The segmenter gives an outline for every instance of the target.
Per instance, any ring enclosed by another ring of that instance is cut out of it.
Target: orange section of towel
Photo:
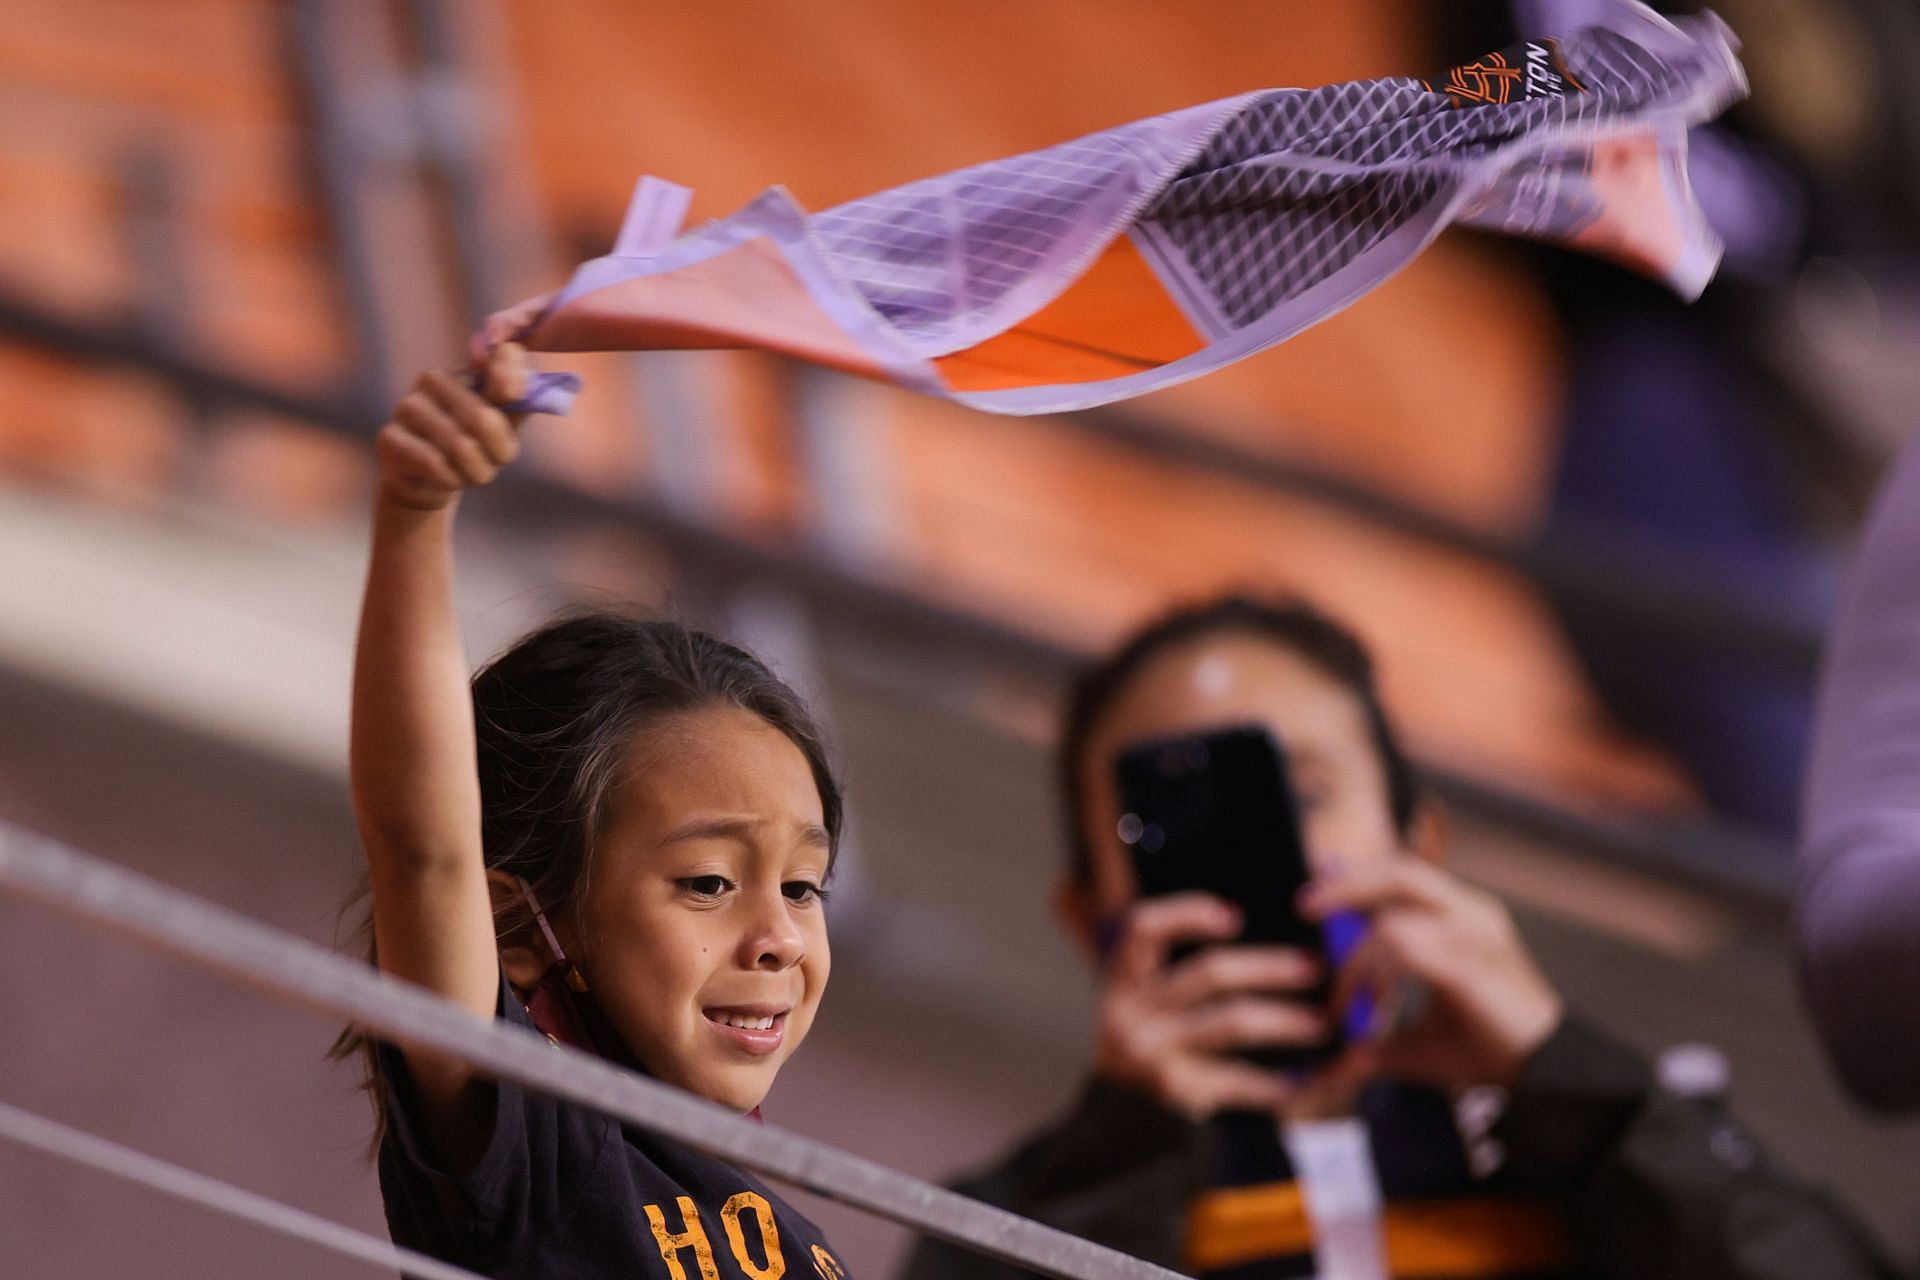
[[[542,321],[527,338],[530,348],[543,351],[588,351],[705,348],[764,348],[861,375],[881,376],[875,359],[814,300],[777,245],[764,235],[677,270],[634,277],[581,295]]]
[[[1015,327],[984,342],[934,361],[942,378],[956,391],[989,391],[1031,386],[1102,381],[1154,368],[1201,350],[1206,341],[1185,318],[1132,242],[1123,237],[1115,241],[1061,296]]]

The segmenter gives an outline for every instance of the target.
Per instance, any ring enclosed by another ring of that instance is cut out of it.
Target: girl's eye
[[[733,885],[724,877],[716,874],[682,878],[676,882],[679,887],[695,897],[708,898],[719,898]]]
[[[800,904],[825,901],[828,892],[824,887],[806,880],[786,881],[782,886],[782,892],[789,900]]]

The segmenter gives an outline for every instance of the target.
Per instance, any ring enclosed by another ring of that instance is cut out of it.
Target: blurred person
[[[1774,1169],[1745,1131],[1715,1108],[1663,1092],[1642,1056],[1570,1011],[1533,961],[1501,902],[1444,872],[1445,818],[1420,788],[1379,699],[1368,653],[1349,631],[1305,605],[1232,597],[1169,616],[1136,635],[1076,683],[1056,771],[1070,825],[1070,863],[1057,900],[1065,930],[1101,967],[1093,1074],[1070,1113],[959,1189],[1103,1243],[1203,1276],[1274,1277],[1354,1274],[1329,1261],[1313,1177],[1295,1175],[1296,1132],[1331,1115],[1357,1115],[1383,1209],[1360,1229],[1385,1246],[1375,1274],[1532,1277],[1878,1277],[1890,1274],[1846,1213]],[[1322,980],[1311,954],[1269,947],[1218,945],[1172,960],[1183,944],[1231,942],[1241,925],[1235,905],[1197,894],[1140,900],[1120,836],[1112,760],[1129,744],[1240,725],[1262,726],[1283,743],[1314,877],[1301,906],[1317,919],[1343,909],[1366,913],[1369,933],[1336,976],[1334,1012],[1359,990],[1424,992],[1424,1012],[1402,1018],[1399,1031],[1353,1044],[1316,1078],[1301,1080],[1252,1065],[1240,1052],[1321,1043],[1335,1013],[1306,997]],[[905,1265],[906,1280],[998,1280],[1018,1270],[923,1241]],[[1455,1114],[1465,1097],[1477,1097],[1478,1118]]]
[[[1828,641],[1797,876],[1795,914],[1804,982],[1812,1011],[1840,1076],[1857,1100],[1877,1110],[1906,1113],[1920,1107],[1920,440],[1909,444],[1883,486],[1867,525],[1842,608]]]
[[[518,421],[507,413],[528,382],[522,351],[498,347],[479,371],[424,373],[378,436],[379,481],[354,680],[350,779],[369,871],[371,955],[380,968],[481,1015],[536,1029],[741,1113],[752,1113],[807,1032],[830,974],[824,888],[841,830],[842,801],[818,731],[802,702],[752,655],[696,630],[600,613],[565,617],[526,636],[468,681],[453,598],[452,533],[461,492],[489,482],[518,454]],[[337,1049],[366,1055],[377,1120],[379,1185],[396,1242],[495,1277],[699,1276],[763,1280],[789,1266],[845,1275],[816,1228],[758,1181],[720,1161],[597,1112],[485,1077],[465,1062],[406,1044],[376,1044],[350,1031]]]

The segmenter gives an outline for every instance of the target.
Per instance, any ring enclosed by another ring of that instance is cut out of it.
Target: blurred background
[[[1865,498],[1920,409],[1920,14],[1905,0],[1722,0],[1753,80],[1753,100],[1693,139],[1694,182],[1729,251],[1720,278],[1692,308],[1606,265],[1457,232],[1347,313],[1217,377],[1087,415],[1005,420],[745,352],[567,358],[589,385],[572,418],[535,421],[525,462],[463,512],[462,602],[476,661],[570,600],[637,601],[722,630],[764,652],[823,708],[850,779],[855,832],[835,907],[836,982],[819,1027],[767,1107],[771,1119],[928,1177],[987,1156],[1070,1095],[1087,1054],[1089,977],[1048,916],[1061,839],[1046,764],[1059,691],[1077,662],[1168,604],[1230,586],[1306,593],[1365,633],[1424,768],[1456,810],[1459,870],[1504,894],[1565,994],[1652,1051],[1704,1041],[1727,1055],[1734,1102],[1783,1158],[1852,1199],[1904,1258],[1920,1249],[1911,1187],[1920,1131],[1869,1125],[1840,1101],[1801,1015],[1783,929],[1789,850],[1819,639]],[[332,940],[358,856],[344,784],[347,677],[371,475],[368,440],[411,375],[456,356],[477,319],[609,247],[635,177],[650,172],[696,188],[695,219],[724,214],[776,181],[809,208],[1248,89],[1430,71],[1508,42],[1581,25],[1583,0],[970,4],[637,5],[606,0],[0,0],[0,815],[316,939]],[[359,1226],[382,1229],[353,1079],[321,1061],[334,1027],[0,900],[0,1097]],[[0,1147],[0,1253],[33,1277],[368,1274],[260,1233]],[[906,1240],[893,1227],[818,1207],[856,1275],[887,1276]]]

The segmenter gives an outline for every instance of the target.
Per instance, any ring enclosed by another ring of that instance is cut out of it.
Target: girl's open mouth
[[[789,1008],[772,1005],[745,1005],[704,1008],[703,1013],[708,1023],[725,1042],[750,1054],[765,1055],[775,1052],[782,1042]]]

